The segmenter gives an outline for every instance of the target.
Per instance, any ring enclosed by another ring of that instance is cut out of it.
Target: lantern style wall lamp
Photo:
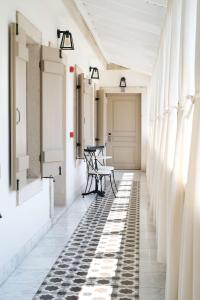
[[[57,38],[61,38],[60,49],[63,50],[74,50],[74,46],[72,34],[67,30],[66,31],[62,31],[58,29],[57,32]]]
[[[120,85],[119,86],[121,87],[121,91],[124,92],[125,92],[126,84],[126,78],[125,77],[121,77],[120,81]]]
[[[123,76],[120,80],[120,86],[121,88],[125,88],[126,86],[126,78],[124,77]]]
[[[91,79],[99,79],[99,71],[97,67],[90,67],[89,70],[90,73],[91,71]]]

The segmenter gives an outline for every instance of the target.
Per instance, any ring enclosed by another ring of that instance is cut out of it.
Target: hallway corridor
[[[0,1],[0,171],[0,300],[200,300],[200,114],[200,0],[25,0]]]
[[[148,215],[148,195],[146,183],[146,176],[141,172],[133,172],[116,172],[119,190],[115,200],[110,189],[107,192],[107,197],[96,200],[91,197],[80,198],[76,200],[26,258],[13,274],[0,289],[0,299],[8,300],[55,299],[59,300],[66,299],[114,300],[137,299],[160,300],[164,299],[165,267],[156,262],[156,253],[155,230]]]

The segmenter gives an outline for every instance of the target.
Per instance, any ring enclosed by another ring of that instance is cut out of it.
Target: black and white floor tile
[[[134,181],[131,173],[124,173],[118,183],[119,190],[115,199],[110,189],[106,191],[106,197],[96,199],[91,205],[69,241],[59,256],[34,297],[34,300],[49,300],[53,299],[60,300],[126,300],[133,300],[139,298],[139,235],[140,231],[139,226],[140,186],[140,182]]]

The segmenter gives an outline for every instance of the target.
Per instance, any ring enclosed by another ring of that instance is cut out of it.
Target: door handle
[[[108,134],[108,142],[111,142],[112,139],[111,136],[112,135],[110,131]]]

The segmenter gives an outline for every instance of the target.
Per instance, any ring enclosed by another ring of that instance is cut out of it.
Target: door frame
[[[141,94],[141,171],[146,171],[146,161],[147,151],[148,135],[148,131],[149,107],[147,99],[147,88],[145,87],[127,87],[123,93],[134,94]],[[104,86],[100,87],[104,90],[106,94],[111,94],[122,93],[121,88],[117,87],[102,87]]]

